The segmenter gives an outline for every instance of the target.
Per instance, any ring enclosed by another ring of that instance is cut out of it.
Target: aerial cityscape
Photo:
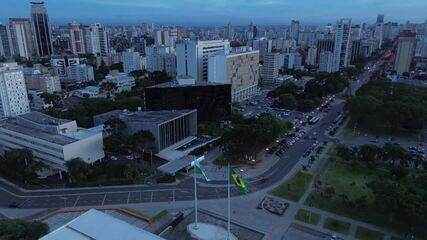
[[[342,0],[232,0],[157,0],[48,0],[44,1],[2,0],[0,11],[0,240],[7,240],[238,240],[427,240],[427,2],[416,0],[399,1],[367,0],[346,1]]]

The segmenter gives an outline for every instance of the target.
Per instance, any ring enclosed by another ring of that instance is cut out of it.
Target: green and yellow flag
[[[249,192],[248,186],[248,182],[244,179],[240,177],[236,170],[232,168],[230,168],[230,181],[231,181],[235,184],[237,188],[240,192],[245,194]]]
[[[198,161],[195,161],[194,166],[196,173],[202,174],[202,175],[206,181],[210,181],[210,179],[207,173],[200,165]]]

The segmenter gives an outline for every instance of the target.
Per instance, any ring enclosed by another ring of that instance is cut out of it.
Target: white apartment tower
[[[106,56],[109,50],[109,44],[108,35],[106,29],[99,23],[97,23],[90,26],[85,29],[86,33],[85,32],[86,44],[86,52],[91,53],[95,55],[102,56]]]
[[[335,40],[334,51],[334,55],[333,72],[337,72],[342,67],[347,67],[348,65],[350,50],[350,41],[351,23],[351,19],[342,19],[337,22]]]
[[[12,44],[14,50],[14,54],[26,59],[30,58],[33,54],[35,49],[34,48],[33,40],[32,36],[31,27],[31,23],[29,19],[23,18],[10,18],[9,21],[9,25]]]
[[[396,52],[395,60],[394,65],[394,70],[398,73],[396,74],[400,75],[405,72],[409,72],[411,62],[413,57],[414,57],[416,41],[416,33],[409,30],[405,30],[399,34],[397,51]]]
[[[220,52],[224,52],[228,54],[230,50],[230,45],[229,41],[225,40],[215,40],[211,41],[185,41],[177,44],[176,50],[177,56],[177,76],[190,76],[194,78],[198,81],[208,81],[208,60],[210,55]]]
[[[4,63],[0,65],[0,118],[9,117],[13,117],[29,112],[30,110],[24,76],[22,69],[17,63]]]
[[[128,50],[122,53],[122,55],[123,69],[125,73],[129,73],[133,71],[140,70],[142,69],[142,66],[140,54],[138,52],[134,52],[133,49],[128,49]]]
[[[309,65],[314,66],[316,65],[317,53],[317,48],[316,46],[313,46],[309,47],[306,60],[306,64]]]
[[[328,51],[324,51],[320,53],[319,64],[319,71],[322,72],[326,72],[330,73],[333,72],[333,64],[334,56],[332,52]]]

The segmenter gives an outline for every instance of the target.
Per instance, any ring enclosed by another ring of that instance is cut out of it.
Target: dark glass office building
[[[45,7],[44,2],[31,2],[31,15],[33,27],[33,31],[35,40],[37,54],[40,56],[48,56],[52,55],[52,45],[50,28],[47,11]]]
[[[227,120],[231,112],[231,84],[224,84],[201,82],[190,85],[180,85],[176,82],[168,82],[162,84],[150,87],[145,89],[145,100],[147,110],[155,111],[164,110],[197,109],[198,122],[209,121]]]

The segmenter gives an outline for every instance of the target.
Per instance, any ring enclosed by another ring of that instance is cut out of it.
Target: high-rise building
[[[248,99],[258,93],[259,67],[259,51],[255,51],[247,50],[249,51],[234,52],[227,54],[222,52],[209,56],[208,79],[209,82],[222,83],[231,84],[231,98],[233,102],[240,102]]]
[[[100,23],[97,23],[85,28],[85,33],[86,43],[85,41],[86,48],[86,52],[91,53],[98,56],[106,56],[109,51],[109,40],[108,36],[107,31]]]
[[[336,31],[334,49],[334,57],[333,72],[336,72],[340,70],[340,68],[349,66],[348,65],[348,63],[350,51],[350,41],[351,23],[351,19],[341,19],[337,22]]]
[[[30,111],[29,100],[27,95],[27,91],[25,83],[24,75],[21,67],[16,63],[4,63],[0,65],[0,118],[7,117],[12,117],[26,113]]]
[[[35,45],[36,51],[39,56],[49,56],[53,54],[53,48],[52,44],[51,31],[47,11],[45,7],[44,2],[31,2],[31,15],[33,32],[35,40]]]
[[[12,57],[14,55],[13,50],[10,31],[8,26],[1,24],[0,25],[0,56],[8,57]]]
[[[177,44],[176,50],[177,56],[177,76],[190,76],[194,78],[198,81],[208,81],[208,60],[209,56],[218,52],[223,52],[228,53],[230,50],[230,45],[229,41],[225,40],[215,40],[211,41],[185,41]]]
[[[279,60],[280,54],[277,52],[270,52],[265,54],[264,58],[264,62],[262,66],[261,67],[261,75],[262,83],[265,84],[273,84],[275,83],[277,78],[278,78],[279,68]]]
[[[425,58],[427,58],[427,19],[424,24],[424,28],[422,42],[422,47],[421,56]]]
[[[319,67],[319,71],[322,72],[333,72],[333,61],[334,55],[332,52],[328,51],[324,51],[320,53]]]
[[[128,49],[128,50],[122,53],[123,70],[125,73],[129,73],[133,71],[140,70],[142,69],[142,66],[140,54],[138,52],[134,52],[132,49]]]
[[[382,14],[378,14],[377,17],[376,23],[384,23],[384,17],[386,17]]]
[[[231,26],[231,22],[229,22],[227,26],[225,34],[225,38],[229,40],[230,41],[232,41],[234,37],[234,30],[232,24]]]
[[[320,62],[320,56],[321,52],[327,51],[331,52],[335,52],[334,51],[335,40],[333,39],[319,39],[317,42],[317,62]]]
[[[176,63],[176,55],[172,53],[171,52],[171,47],[166,46],[162,45],[153,45],[146,48],[147,52],[146,50],[147,66],[147,71],[151,72],[158,71],[164,71],[170,76],[176,76],[176,70],[177,72]]]
[[[351,41],[351,50],[350,59],[349,63],[351,64],[355,64],[355,61],[362,55],[361,46],[362,48],[361,40],[355,40]]]
[[[296,20],[292,20],[291,22],[290,31],[290,37],[296,41],[298,41],[299,37],[300,27],[300,22]]]
[[[306,64],[309,65],[314,66],[318,63],[316,62],[317,58],[317,48],[316,46],[313,46],[309,47],[307,54],[306,60]]]
[[[164,45],[168,46],[171,44],[169,34],[169,29],[158,29],[153,32],[154,36],[153,35],[154,40],[154,44],[160,45]]]
[[[396,53],[395,57],[394,68],[398,75],[400,75],[406,72],[409,72],[410,66],[412,59],[414,56],[415,47],[416,43],[416,33],[409,30],[405,30],[399,34],[398,40],[398,44]]]
[[[22,18],[10,18],[9,21],[10,30],[12,43],[13,44],[14,54],[27,59],[31,57],[35,52],[31,27],[30,19]]]
[[[85,39],[84,30],[84,26],[79,23],[75,22],[73,22],[69,24],[70,39],[71,46],[71,50],[73,54],[82,54],[86,53]]]

